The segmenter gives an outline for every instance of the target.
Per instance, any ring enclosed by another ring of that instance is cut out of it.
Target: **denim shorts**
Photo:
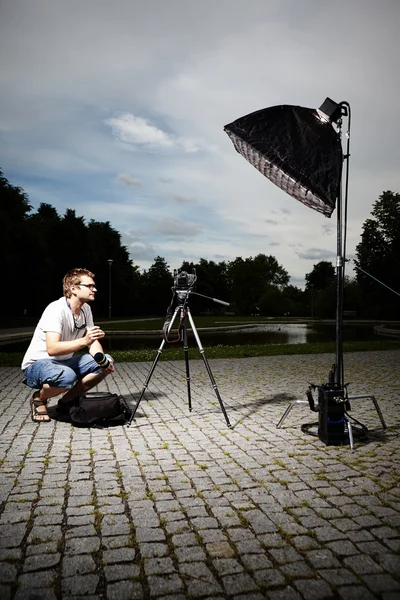
[[[69,359],[61,361],[53,359],[40,359],[29,365],[24,372],[25,378],[24,383],[31,388],[37,389],[41,389],[43,384],[47,384],[51,387],[66,389],[72,388],[77,381],[80,380],[89,373],[100,374],[104,372],[100,369],[97,363],[90,354],[75,355]],[[112,360],[110,355],[106,355],[109,360]]]

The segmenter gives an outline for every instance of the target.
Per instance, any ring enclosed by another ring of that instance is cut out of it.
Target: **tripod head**
[[[185,271],[178,272],[174,269],[174,284],[171,289],[173,294],[173,299],[176,294],[179,306],[182,306],[186,304],[188,300],[190,293],[193,293],[197,280],[196,271],[193,267],[191,275]]]
[[[166,319],[163,328],[163,334],[164,338],[168,343],[168,333],[170,324],[173,317],[173,307],[175,296],[178,304],[177,308],[181,310],[181,323],[185,322],[186,315],[189,310],[188,304],[190,295],[193,294],[208,299],[225,306],[230,306],[227,302],[201,294],[194,292],[194,290],[197,280],[196,270],[193,267],[192,274],[188,274],[185,270],[178,273],[174,269],[174,284],[171,289],[172,291],[172,297],[171,302],[167,310]]]
[[[174,284],[171,289],[173,293],[173,299],[176,294],[179,306],[183,306],[187,304],[190,294],[193,294],[208,299],[228,307],[230,304],[224,301],[201,294],[194,291],[197,280],[196,270],[193,267],[191,275],[184,271],[178,273],[174,269]]]

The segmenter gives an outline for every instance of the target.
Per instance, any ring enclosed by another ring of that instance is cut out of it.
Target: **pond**
[[[335,341],[336,333],[335,322],[330,323],[312,324],[289,323],[270,323],[251,325],[236,326],[231,329],[198,329],[199,337],[204,348],[220,345],[251,345],[274,344],[299,344],[317,342]],[[102,342],[105,351],[119,350],[152,349],[158,349],[162,341],[161,332],[151,332],[131,335],[108,335]],[[374,324],[345,323],[343,327],[343,341],[375,340],[379,337],[374,331]],[[25,341],[19,341],[14,343],[0,344],[0,352],[24,352],[30,343],[28,337]],[[190,347],[197,345],[190,327],[188,328],[188,342]],[[175,339],[177,335],[175,330],[170,335],[170,339]]]
[[[316,342],[336,341],[336,330],[335,323],[327,324],[286,324],[272,323],[238,327],[232,329],[210,330],[198,330],[198,334],[204,348],[220,345],[251,345],[274,344],[298,344]],[[132,336],[128,337],[110,336],[103,342],[104,349],[110,350],[124,350],[150,348],[158,349],[163,339],[160,334],[154,335]],[[357,324],[343,326],[343,341],[375,340],[378,336],[374,332],[373,325]],[[190,347],[197,345],[190,327],[188,328],[188,343]],[[170,339],[176,339],[177,335],[174,331],[170,334]]]

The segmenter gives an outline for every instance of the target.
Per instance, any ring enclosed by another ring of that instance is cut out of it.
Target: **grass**
[[[335,342],[323,342],[321,343],[287,344],[273,344],[238,346],[228,346],[220,345],[213,347],[205,348],[205,354],[208,359],[221,358],[241,358],[267,356],[296,355],[330,353],[335,353]],[[400,350],[400,340],[378,339],[380,340],[344,342],[343,346],[344,352],[376,351],[389,350]],[[157,350],[151,349],[142,349],[140,350],[112,351],[112,355],[116,363],[131,362],[153,362],[157,354]],[[0,367],[20,367],[24,352],[0,352]],[[179,345],[175,347],[165,347],[160,356],[160,360],[181,360],[185,357],[183,349]],[[190,347],[189,352],[189,359],[200,359],[201,355],[197,347]]]

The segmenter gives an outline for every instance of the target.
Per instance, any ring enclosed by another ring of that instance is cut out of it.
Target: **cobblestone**
[[[29,392],[18,369],[0,368],[0,597],[5,600],[101,600],[143,599],[184,600],[196,598],[242,600],[397,600],[400,596],[400,400],[398,392],[400,352],[355,353],[344,356],[350,394],[375,393],[388,426],[386,433],[370,400],[353,400],[351,413],[371,430],[368,441],[356,439],[354,453],[347,445],[327,446],[316,437],[302,433],[299,424],[311,421],[307,404],[296,405],[280,429],[275,427],[291,399],[303,399],[308,380],[324,382],[332,358],[327,355],[292,356],[209,361],[232,426],[228,428],[202,361],[190,362],[193,412],[188,411],[184,362],[159,362],[132,426],[106,429],[82,429],[55,418],[55,401],[50,401],[51,423],[37,426],[29,416]],[[132,402],[138,395],[152,364],[148,363],[120,364],[106,385]]]

